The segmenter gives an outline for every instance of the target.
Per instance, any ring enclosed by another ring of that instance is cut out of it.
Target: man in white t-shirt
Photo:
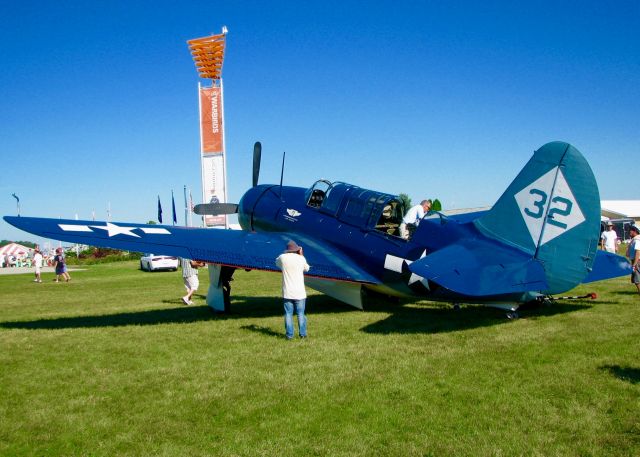
[[[298,324],[299,336],[306,339],[307,333],[307,323],[305,315],[306,292],[304,282],[304,272],[308,272],[310,268],[303,254],[303,249],[293,241],[289,241],[283,254],[276,258],[276,265],[281,269],[283,274],[282,281],[282,290],[284,302],[284,312],[286,339],[292,339],[294,335],[293,320],[294,309],[298,317]]]
[[[414,229],[419,225],[420,221],[424,216],[424,215],[430,211],[432,204],[432,200],[424,200],[418,205],[416,205],[409,209],[409,210],[403,218],[402,222],[399,227],[400,236],[404,239],[409,239],[410,235],[409,226],[413,226]]]
[[[601,237],[601,248],[607,251],[607,252],[616,253],[617,247],[619,243],[618,237],[616,232],[613,228],[613,224],[608,221],[606,230],[602,232]]]
[[[43,257],[40,251],[38,246],[36,246],[35,249],[33,257],[33,262],[35,269],[35,277],[34,282],[41,283],[41,270],[43,263]]]

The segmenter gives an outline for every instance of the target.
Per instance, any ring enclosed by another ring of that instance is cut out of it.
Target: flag
[[[162,223],[162,209],[159,196],[158,194],[158,209],[157,207],[158,214],[157,218],[158,218],[159,223]]]
[[[175,204],[174,195],[172,189],[172,210],[173,224],[174,226],[177,222],[177,218]]]

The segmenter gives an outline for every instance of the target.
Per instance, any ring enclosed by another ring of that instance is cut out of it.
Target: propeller
[[[254,146],[253,159],[253,179],[252,184],[254,188],[258,183],[259,174],[260,170],[261,154],[261,142],[255,142]]]
[[[230,203],[209,203],[205,204],[199,204],[194,206],[194,213],[200,215],[221,215],[236,214],[238,211],[238,204]],[[262,147],[260,142],[255,142],[253,154],[253,175],[252,184],[254,188],[257,185],[259,177],[261,158],[261,151]]]

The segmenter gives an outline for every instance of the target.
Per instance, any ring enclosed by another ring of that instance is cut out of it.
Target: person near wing
[[[640,228],[635,224],[629,228],[630,235],[632,238],[627,250],[627,256],[631,263],[633,270],[631,276],[631,281],[637,288],[639,295],[640,293]]]
[[[183,282],[187,291],[187,294],[181,298],[182,302],[186,305],[192,305],[193,303],[191,299],[193,295],[199,288],[198,268],[204,266],[204,263],[185,258],[181,258],[180,260],[182,271]]]
[[[292,340],[294,336],[293,317],[294,310],[298,318],[298,328],[300,338],[307,338],[307,320],[305,315],[306,293],[304,282],[304,273],[309,271],[310,267],[307,262],[303,254],[303,249],[296,242],[291,240],[287,244],[285,251],[276,259],[276,264],[282,271],[282,290],[284,305],[285,337]]]

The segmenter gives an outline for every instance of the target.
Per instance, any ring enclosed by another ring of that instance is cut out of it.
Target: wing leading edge
[[[350,258],[334,247],[303,235],[284,232],[250,232],[238,230],[222,230],[113,222],[85,221],[42,218],[5,216],[4,220],[17,228],[42,237],[75,243],[140,252],[152,252],[200,260],[211,263],[247,269],[255,269],[271,271],[279,271],[275,264],[275,258],[281,253],[288,240],[293,239],[304,248],[305,257],[312,267],[309,276],[334,280],[378,284],[379,280],[352,262]]]

